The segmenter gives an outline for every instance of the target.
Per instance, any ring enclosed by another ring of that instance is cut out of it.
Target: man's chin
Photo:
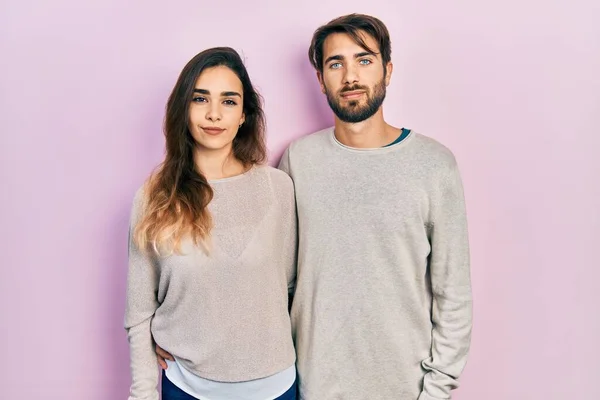
[[[353,114],[360,114],[365,111],[367,107],[358,100],[352,100],[343,105],[342,104],[338,104],[338,108],[343,112],[350,115]]]

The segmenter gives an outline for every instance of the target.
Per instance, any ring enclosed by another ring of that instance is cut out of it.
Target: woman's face
[[[243,109],[243,85],[237,75],[230,69],[224,66],[218,66],[204,70],[196,81],[192,100],[189,106],[189,116],[188,127],[199,149],[213,151],[217,150],[230,149],[240,126],[245,120]]]

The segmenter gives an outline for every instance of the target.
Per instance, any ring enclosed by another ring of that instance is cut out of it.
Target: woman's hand
[[[168,366],[165,360],[174,361],[174,357],[163,349],[157,345],[155,347],[158,362],[161,367],[166,370]]]

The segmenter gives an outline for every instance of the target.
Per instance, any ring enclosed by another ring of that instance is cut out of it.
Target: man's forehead
[[[330,34],[323,43],[323,55],[325,58],[331,55],[330,53],[351,53],[353,54],[363,52],[377,51],[378,45],[373,37],[365,32],[359,31],[358,33],[366,45],[370,47],[369,49],[363,47],[350,35],[348,33],[338,32]]]

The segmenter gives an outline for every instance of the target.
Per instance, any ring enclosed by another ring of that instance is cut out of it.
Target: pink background
[[[596,1],[468,1],[344,1],[304,0],[286,9],[281,1],[70,1],[4,1],[0,4],[0,249],[0,356],[0,398],[7,399],[105,400],[126,398],[129,382],[128,347],[122,326],[125,290],[127,221],[132,194],[162,157],[161,121],[166,98],[181,68],[197,52],[209,46],[229,45],[243,52],[252,78],[266,99],[269,144],[274,164],[289,141],[331,124],[332,117],[305,56],[312,30],[335,16],[355,11],[378,15],[391,29],[395,70],[385,107],[386,118],[393,124],[409,127],[440,140],[454,150],[462,168],[470,217],[475,313],[472,353],[455,400],[558,399],[600,399],[600,262],[598,256],[600,189],[600,3]]]

